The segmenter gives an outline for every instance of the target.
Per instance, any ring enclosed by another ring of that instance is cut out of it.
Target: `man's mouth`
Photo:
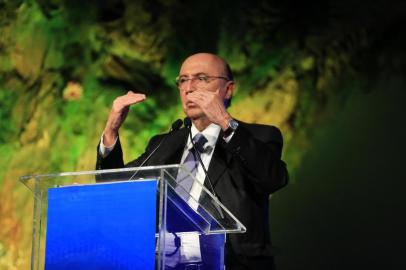
[[[187,103],[186,101],[186,105],[188,108],[193,107],[197,107],[197,104],[191,101],[188,101]]]

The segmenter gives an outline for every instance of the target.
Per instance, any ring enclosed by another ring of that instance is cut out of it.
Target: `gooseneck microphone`
[[[211,190],[216,199],[218,199],[218,197],[213,187],[212,182],[206,169],[201,158],[200,153],[197,149],[192,137],[191,127],[192,125],[191,119],[189,117],[185,117],[183,122],[185,127],[188,129],[189,136],[195,152],[197,157],[198,157],[199,162],[201,165],[204,171],[205,175],[205,179],[207,179]]]
[[[164,136],[164,137],[160,142],[153,150],[144,160],[138,167],[142,167],[154,154],[159,148],[166,139],[169,136]],[[183,123],[181,119],[177,119],[176,121],[172,123],[171,128],[169,132],[170,133],[174,131],[179,130]],[[136,176],[140,169],[137,169],[129,179],[130,180],[131,180]]]
[[[176,121],[172,123],[171,127],[170,132],[177,130],[179,130],[181,127],[183,123],[181,119],[177,119]]]

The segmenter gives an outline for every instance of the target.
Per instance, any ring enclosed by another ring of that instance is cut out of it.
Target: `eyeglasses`
[[[196,86],[202,86],[207,84],[211,82],[212,80],[217,79],[222,79],[228,81],[230,81],[230,79],[226,77],[220,76],[199,75],[198,75],[197,75],[189,78],[184,76],[177,77],[176,80],[176,85],[177,85],[179,89],[183,89],[186,85],[188,81],[191,81]]]

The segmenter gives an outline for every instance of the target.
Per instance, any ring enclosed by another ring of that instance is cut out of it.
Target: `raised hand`
[[[226,110],[224,106],[223,100],[219,97],[219,90],[214,92],[202,90],[194,91],[188,94],[188,99],[198,105],[206,116],[210,122],[217,124],[221,126],[224,131],[228,128],[228,123],[232,118]]]
[[[129,90],[126,95],[120,96],[116,98],[113,102],[112,108],[107,121],[104,131],[103,135],[103,139],[104,145],[109,146],[113,145],[118,135],[118,131],[122,124],[126,118],[129,111],[129,107],[134,104],[142,102],[147,98],[144,94],[135,93]]]

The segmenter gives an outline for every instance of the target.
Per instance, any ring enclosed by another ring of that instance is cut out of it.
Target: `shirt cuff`
[[[185,233],[180,235],[181,246],[180,247],[180,262],[183,263],[197,263],[202,261],[202,257],[200,248],[200,244],[199,235],[198,233],[191,232],[189,233]]]
[[[104,135],[103,133],[100,140],[99,149],[99,154],[104,158],[113,150],[117,142],[118,136],[115,140],[112,146],[108,147],[105,146],[103,142],[103,135]]]
[[[230,141],[233,136],[235,132],[234,130],[230,135],[225,138],[223,136],[223,140],[227,143]]]

